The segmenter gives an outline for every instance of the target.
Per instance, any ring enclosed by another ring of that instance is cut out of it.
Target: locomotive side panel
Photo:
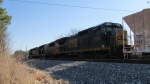
[[[79,47],[79,51],[83,51],[88,49],[88,43],[89,45],[88,40],[89,35],[88,37],[89,33],[89,29],[85,29],[87,30],[80,31],[78,34],[78,38],[80,40],[78,42],[80,46]]]
[[[49,44],[44,44],[44,54],[48,54],[49,46]]]
[[[33,57],[37,57],[39,55],[38,52],[38,47],[37,47],[33,49],[32,48],[31,53]]]
[[[68,37],[63,37],[65,38],[60,38],[62,39],[58,42],[59,44],[59,53],[65,53],[67,50],[66,51]]]
[[[58,42],[55,42],[54,50],[54,54],[59,54],[59,46]]]
[[[90,45],[94,45],[91,47],[98,50],[101,50],[105,47],[106,47],[104,40],[103,39],[103,35],[102,37],[103,33],[100,28],[101,27],[96,27],[98,28],[92,31],[93,32],[92,36],[93,34],[92,39],[92,44]],[[105,46],[104,46],[104,45],[105,45]]]
[[[54,53],[54,46],[55,46],[54,42],[50,43],[49,42],[48,50],[48,54],[53,55]]]
[[[39,56],[40,55],[44,54],[44,45],[41,45],[38,49]]]
[[[72,36],[74,37],[70,37],[66,43],[67,43],[67,50],[70,52],[76,52],[77,51],[79,46],[78,45],[78,37],[76,36]]]
[[[54,53],[54,46],[50,46],[48,49],[48,54],[53,55]]]

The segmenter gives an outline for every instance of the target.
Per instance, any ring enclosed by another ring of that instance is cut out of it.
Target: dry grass
[[[3,40],[3,39],[0,38],[0,84],[69,84],[69,82],[61,80],[56,80],[56,78],[44,73],[39,70],[30,67],[21,60],[23,58],[13,58],[9,52],[10,52],[9,44],[9,40],[7,38]],[[36,80],[36,76],[37,77],[41,78],[38,80]],[[21,56],[14,56],[17,57],[23,57]]]
[[[47,74],[41,72],[41,71],[30,67],[23,62],[18,61],[15,59],[11,57],[10,58],[10,54],[6,52],[2,52],[4,53],[0,53],[0,84],[42,84],[44,83],[37,83],[37,80],[35,80],[36,77],[40,77],[40,81],[45,82],[46,82],[45,84],[55,84],[56,81],[57,83],[58,84],[70,84],[66,81],[60,80],[55,80],[55,78],[50,76]]]

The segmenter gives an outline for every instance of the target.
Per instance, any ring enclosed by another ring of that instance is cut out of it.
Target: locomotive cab
[[[123,53],[122,48],[123,50],[123,45],[127,45],[127,32],[125,29],[124,31],[122,25],[117,23],[105,22],[102,28],[102,29],[105,33],[106,34],[103,34],[103,36],[106,40],[107,38],[107,42],[110,43],[106,45],[109,45],[109,58],[122,58],[123,57]]]
[[[126,47],[128,45],[127,41],[128,43],[127,38],[127,31],[122,29],[123,30],[116,30],[116,51],[115,49],[116,57],[119,58],[123,58],[123,48],[124,44]]]
[[[127,45],[127,36],[126,38],[127,34],[127,31],[125,30],[116,30],[116,45],[118,46],[122,45],[123,47],[123,44]],[[124,36],[123,35],[124,33]],[[123,39],[124,38],[124,41]]]

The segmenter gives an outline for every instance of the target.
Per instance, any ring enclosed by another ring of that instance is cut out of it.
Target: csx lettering
[[[123,40],[123,36],[118,36],[117,39],[119,40]]]
[[[123,40],[123,36],[117,36],[118,41],[119,40]],[[126,40],[128,39],[124,37],[124,40]]]
[[[69,46],[70,48],[77,47],[77,41],[78,39],[76,37],[75,39],[71,39],[69,42]]]

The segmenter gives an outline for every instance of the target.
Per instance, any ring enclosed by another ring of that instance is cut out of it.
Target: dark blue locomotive
[[[79,32],[75,35],[73,35],[69,37],[64,37],[56,40],[48,44],[40,45],[42,46],[34,48],[30,50],[29,51],[29,58],[47,57],[52,58],[66,58],[71,57],[88,58],[101,58],[106,59],[119,58],[123,58],[123,45],[128,46],[127,44],[127,40],[125,37],[123,40],[123,35],[126,36],[127,36],[127,31],[123,30],[123,26],[121,24],[109,22],[106,22],[99,25],[95,26],[92,27]]]

